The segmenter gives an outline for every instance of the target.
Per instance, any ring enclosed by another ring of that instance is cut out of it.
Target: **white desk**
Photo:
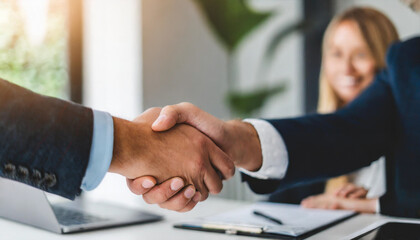
[[[16,240],[27,239],[36,240],[84,239],[95,240],[139,240],[143,239],[150,240],[158,240],[165,239],[178,240],[195,239],[206,240],[215,239],[220,240],[263,239],[259,238],[240,236],[232,236],[223,234],[215,233],[176,229],[172,227],[173,223],[190,218],[211,215],[243,206],[250,203],[213,198],[199,204],[195,209],[190,212],[182,214],[161,209],[156,206],[148,206],[146,210],[161,214],[165,216],[165,220],[160,222],[109,229],[65,235],[60,235],[13,222],[11,221],[0,219],[0,240],[7,240],[11,239]],[[386,217],[377,215],[359,215],[332,227],[309,238],[309,240],[326,240],[330,239],[335,240],[340,239],[373,223]]]

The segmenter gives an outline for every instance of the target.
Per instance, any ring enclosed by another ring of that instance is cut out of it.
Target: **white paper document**
[[[298,205],[260,202],[247,207],[219,214],[182,223],[177,226],[206,229],[248,232],[255,234],[278,234],[292,236],[296,237],[348,217],[352,216],[356,212],[341,210],[330,210],[308,209],[303,208]],[[264,217],[254,214],[255,211],[276,219],[281,221],[282,225]]]

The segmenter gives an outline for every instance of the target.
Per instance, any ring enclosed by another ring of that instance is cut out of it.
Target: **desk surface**
[[[175,223],[186,219],[211,215],[250,204],[245,202],[235,201],[214,198],[199,204],[195,209],[190,212],[182,214],[161,209],[156,206],[147,206],[146,210],[154,212],[165,216],[165,220],[160,222],[109,229],[66,235],[59,235],[10,221],[0,219],[0,231],[1,238],[6,240],[11,239],[16,240],[25,239],[40,239],[44,240],[71,239],[90,239],[113,240],[117,239],[132,240],[138,240],[145,239],[150,240],[171,239],[175,240],[198,239],[202,240],[213,239],[222,240],[263,239],[259,238],[240,236],[231,236],[223,234],[175,229],[171,226]],[[385,217],[378,215],[359,215],[332,227],[307,239],[316,240],[341,239],[379,220],[385,219]]]

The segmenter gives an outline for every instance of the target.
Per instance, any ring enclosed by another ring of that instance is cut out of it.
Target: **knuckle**
[[[165,209],[172,210],[169,208],[164,204],[158,204],[159,207],[163,209]]]
[[[170,113],[175,112],[176,112],[175,107],[172,105],[169,105],[165,106],[162,110],[167,113],[170,112]]]
[[[183,102],[179,103],[179,106],[186,108],[194,108],[195,106],[195,105],[189,102]]]
[[[162,193],[162,191],[156,191],[154,192],[149,194],[145,194],[143,198],[144,198],[147,203],[152,204],[156,204],[156,203],[160,204],[166,201],[169,198],[166,195],[166,193]]]
[[[205,171],[205,160],[200,156],[194,158],[192,165],[194,173],[194,175],[199,175]]]
[[[179,210],[185,207],[187,204],[189,200],[190,199],[186,199],[183,195],[182,193],[182,197],[179,197],[175,198],[173,204],[175,209]]]
[[[139,187],[133,187],[131,190],[134,194],[139,195],[141,195],[145,193],[146,192],[143,188]]]
[[[149,108],[145,111],[153,111],[153,112],[157,111],[161,111],[163,109],[159,107],[152,107],[150,108]]]
[[[171,196],[171,194],[167,191],[163,192],[159,192],[157,196],[158,196],[157,198],[159,203],[165,202],[168,201],[168,200]]]
[[[180,211],[185,207],[186,203],[186,202],[180,199],[177,199],[177,200],[163,204],[160,205],[165,206],[165,208],[171,210],[179,212]]]
[[[192,209],[186,208],[180,210],[177,212],[184,213],[189,211]]]
[[[229,178],[233,177],[235,173],[235,169],[234,165],[229,165],[228,168],[228,178]]]
[[[212,194],[219,194],[221,192],[222,188],[222,186],[218,186],[213,190]]]
[[[236,171],[235,167],[232,167],[231,170],[231,177],[233,177],[234,176]]]
[[[208,197],[209,195],[207,191],[203,192],[201,192],[201,197],[200,201],[205,201]]]
[[[180,211],[182,212],[189,212],[190,211],[195,207],[196,203],[191,203],[189,204]]]
[[[133,181],[127,179],[126,183],[127,185],[127,186],[132,193],[137,194],[136,188],[134,182],[131,182]]]

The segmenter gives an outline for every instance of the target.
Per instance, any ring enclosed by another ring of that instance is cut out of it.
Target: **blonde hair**
[[[324,61],[328,44],[336,29],[342,22],[351,21],[355,23],[359,29],[375,61],[377,70],[384,68],[386,64],[385,62],[386,52],[389,45],[399,39],[397,31],[390,19],[380,12],[372,8],[366,7],[355,7],[347,10],[332,19],[325,32],[322,45],[322,59]],[[328,113],[337,110],[342,104],[339,98],[330,85],[326,78],[324,71],[324,63],[321,63],[319,95],[318,108],[318,112],[323,113]]]

